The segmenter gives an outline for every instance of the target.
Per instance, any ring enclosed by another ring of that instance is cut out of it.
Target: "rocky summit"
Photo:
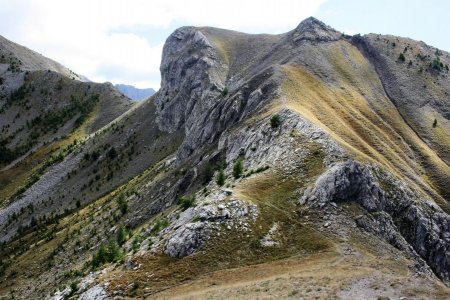
[[[0,37],[0,299],[119,299],[140,298],[231,299],[283,298],[326,299],[450,299],[450,76],[449,72],[450,54],[421,42],[396,36],[373,34],[348,36],[313,18],[305,19],[292,31],[280,35],[250,34],[208,27],[181,27],[166,40],[161,63],[161,89],[145,101],[134,102],[110,85],[88,82],[62,65]]]

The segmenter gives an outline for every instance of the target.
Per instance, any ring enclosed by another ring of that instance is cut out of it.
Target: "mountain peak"
[[[341,35],[339,32],[314,17],[309,17],[301,22],[294,30],[292,34],[293,41],[295,42],[303,40],[318,41],[331,41],[339,39]]]

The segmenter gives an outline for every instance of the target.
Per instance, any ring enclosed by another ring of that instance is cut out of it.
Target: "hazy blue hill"
[[[155,93],[155,90],[152,88],[140,89],[135,87],[131,85],[120,84],[116,84],[115,87],[124,94],[131,99],[136,100],[142,100],[147,98],[151,96]]]

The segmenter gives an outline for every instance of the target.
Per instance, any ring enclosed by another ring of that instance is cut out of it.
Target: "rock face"
[[[228,230],[241,230],[248,231],[249,222],[254,222],[258,214],[257,209],[255,205],[249,205],[241,201],[235,200],[219,204],[214,203],[203,205],[184,213],[193,217],[185,224],[181,215],[181,221],[176,222],[172,227],[176,230],[172,231],[169,227],[170,236],[168,237],[164,247],[164,252],[173,257],[183,257],[191,254],[197,251],[210,237],[215,232],[219,232],[222,225]]]
[[[270,72],[264,74],[262,78],[256,77],[253,82],[240,81],[240,77],[245,74],[238,74],[235,78],[231,78],[229,61],[233,59],[227,49],[231,43],[241,37],[237,33],[212,29],[203,29],[191,27],[184,27],[177,30],[168,38],[164,47],[161,68],[162,79],[161,88],[156,96],[155,103],[158,109],[158,123],[161,129],[170,132],[184,127],[186,137],[178,153],[181,159],[185,158],[198,149],[198,144],[214,142],[226,128],[249,115],[266,100],[272,98],[276,91],[270,80]],[[226,36],[220,41],[208,36],[217,34]]]
[[[205,237],[209,235],[209,230],[205,226],[204,222],[197,222],[193,223],[189,223],[185,225],[174,233],[167,243],[165,248],[165,252],[169,255],[173,257],[183,257],[191,254],[195,252],[205,241]]]
[[[204,34],[192,27],[184,27],[177,30],[167,39],[163,51],[163,56],[160,69],[162,75],[161,88],[155,101],[159,111],[159,124],[161,128],[170,132],[178,129],[186,124],[187,132],[189,135],[189,130],[195,123],[194,119],[213,106],[221,94],[225,86],[226,66],[222,63],[219,55],[208,40]]]
[[[350,160],[333,166],[318,178],[313,188],[307,189],[300,200],[301,204],[307,204],[317,207],[323,207],[332,202],[354,201],[366,210],[368,215],[357,218],[357,224],[369,231],[383,238],[399,249],[407,251],[411,247],[431,268],[438,276],[446,282],[450,282],[450,233],[450,217],[429,199],[412,191],[401,182],[385,172],[379,177],[390,183],[390,188],[385,191],[380,187],[378,178],[373,175],[374,171],[371,167],[362,165],[358,162]]]
[[[384,194],[368,170],[358,163],[351,160],[350,161],[332,166],[326,173],[319,177],[313,189],[307,190],[300,200],[300,204],[316,202],[320,207],[330,202],[354,201],[360,204],[370,212],[379,210],[383,210],[385,201]]]

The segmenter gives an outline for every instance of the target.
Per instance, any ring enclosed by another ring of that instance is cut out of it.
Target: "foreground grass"
[[[283,179],[273,171],[270,175],[262,174],[242,181],[240,185],[235,189],[235,194],[238,199],[246,200],[257,204],[260,214],[257,220],[251,227],[251,232],[235,231],[223,228],[220,235],[212,237],[199,253],[179,259],[163,255],[157,256],[147,254],[136,257],[136,263],[141,266],[136,270],[126,270],[120,269],[107,275],[103,280],[110,281],[109,290],[114,291],[120,290],[126,291],[129,296],[146,295],[152,294],[194,279],[206,276],[218,270],[232,269],[274,261],[294,256],[304,256],[331,250],[332,244],[323,235],[311,228],[301,224],[297,215],[295,201],[298,182],[291,179]],[[275,222],[278,224],[279,232],[278,246],[263,247],[260,242]],[[120,278],[114,276],[116,272],[121,274]]]

